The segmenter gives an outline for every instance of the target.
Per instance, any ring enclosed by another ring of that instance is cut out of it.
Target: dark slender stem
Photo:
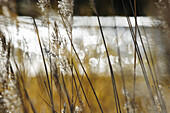
[[[48,86],[50,93],[50,98],[52,106],[54,107],[53,101],[53,97],[50,85],[50,82],[47,68],[45,59],[42,47],[41,42],[39,35],[38,27],[37,27],[34,17],[33,20],[35,28],[35,32],[36,30],[38,40],[40,47],[43,60],[45,70],[48,84]]]
[[[100,103],[94,88],[93,87],[93,86],[87,73],[79,57],[79,55],[78,55],[73,43],[70,36],[68,34],[68,37],[69,39],[74,52],[75,52],[75,54],[79,62],[81,67],[82,67],[83,71],[84,72],[87,79],[89,83],[95,97],[99,106],[101,112],[103,113],[103,110]],[[63,17],[61,16],[65,29],[66,27],[66,26],[63,20]],[[68,32],[66,28],[67,34]]]
[[[116,24],[116,20],[114,17],[115,23],[116,37],[117,46],[117,50],[119,58],[120,72],[121,70],[121,76],[123,84],[123,88],[125,95],[125,102],[127,105],[128,107],[128,104],[127,95],[125,82],[123,70],[121,60],[121,56],[119,44],[118,45],[119,42],[117,34],[117,28]],[[113,0],[111,0],[112,8],[112,15],[114,15],[113,12],[114,14],[113,10],[114,11],[113,7],[114,8],[113,4]],[[127,113],[129,113],[129,108],[127,107],[126,111],[127,109]],[[117,108],[117,103],[116,106]],[[118,113],[118,108],[117,111]]]
[[[24,87],[24,91],[27,98],[31,106],[31,108],[33,112],[33,113],[37,113],[34,107],[32,102],[31,101],[26,89]]]
[[[132,101],[133,107],[133,113],[135,113],[135,93],[136,79],[136,49],[134,49],[134,77],[133,90],[133,103]],[[134,0],[135,14],[135,45],[137,42],[137,15],[136,4],[136,0]]]
[[[77,71],[75,66],[73,62],[74,69],[76,73],[76,75],[77,77],[81,88],[86,101],[89,108],[91,112],[92,113],[92,111],[89,103],[86,95],[82,84]]]
[[[70,109],[70,112],[73,113],[73,109],[71,104],[70,99],[66,86],[64,78],[62,72],[61,74],[63,83],[65,92],[66,94],[69,105]]]

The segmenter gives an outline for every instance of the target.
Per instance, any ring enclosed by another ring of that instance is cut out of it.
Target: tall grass
[[[73,31],[73,8],[74,4],[72,0],[63,0],[59,1],[59,8],[57,13],[61,19],[62,25],[68,37],[62,37],[57,22],[54,22],[54,31],[51,37],[50,34],[50,26],[49,15],[51,8],[50,0],[39,0],[38,4],[45,16],[45,20],[48,28],[48,36],[49,42],[43,42],[49,44],[47,47],[43,45],[42,39],[41,39],[35,17],[33,15],[33,23],[37,37],[42,60],[43,62],[43,68],[33,77],[28,75],[24,66],[25,61],[21,58],[21,62],[17,62],[11,43],[11,40],[7,40],[7,39],[1,30],[0,32],[1,42],[1,54],[2,68],[0,71],[1,80],[0,84],[2,87],[0,90],[1,95],[0,100],[2,107],[0,107],[0,112],[12,112],[37,113],[42,112],[51,113],[75,113],[100,112],[104,113],[115,112],[120,113],[125,112],[129,113],[144,112],[146,113],[151,112],[157,113],[155,112],[167,113],[167,110],[163,92],[160,86],[152,53],[150,47],[148,40],[147,42],[148,48],[144,44],[141,35],[141,30],[138,25],[137,18],[137,9],[136,0],[134,0],[134,6],[132,6],[131,0],[129,0],[135,20],[135,28],[133,29],[132,23],[126,11],[124,0],[121,0],[126,16],[134,46],[134,73],[129,74],[124,71],[122,64],[122,58],[119,45],[119,38],[117,34],[116,35],[117,51],[119,59],[120,72],[120,76],[114,73],[107,44],[100,18],[94,0],[88,1],[89,5],[96,16],[96,20],[100,31],[108,63],[108,67],[110,71],[110,77],[105,76],[103,77],[99,76],[95,77],[89,74],[77,51],[73,42],[72,29]],[[136,63],[138,59],[143,73],[143,77],[138,77],[136,71]],[[146,93],[150,97],[138,95],[137,89],[141,92],[146,89],[143,87],[139,87],[142,89],[138,89],[139,86],[143,85],[144,80],[147,87]],[[139,37],[142,45],[142,50],[139,47],[137,37]],[[67,50],[67,38],[71,47],[71,51]],[[82,77],[78,69],[78,66],[82,67],[83,73]],[[15,94],[15,101],[18,103],[13,102],[11,98]],[[49,52],[45,52],[42,48],[47,48]],[[149,48],[149,55],[145,50]],[[144,51],[144,55],[143,57],[140,51]],[[143,62],[145,57],[147,65]],[[117,30],[116,25],[113,25],[116,31]],[[112,12],[113,13],[114,8],[112,4]],[[128,80],[133,81],[131,84]],[[113,0],[110,1],[113,5]],[[20,54],[16,55],[20,57]],[[147,70],[148,67],[149,73]]]

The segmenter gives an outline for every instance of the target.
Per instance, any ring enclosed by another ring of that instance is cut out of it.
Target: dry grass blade
[[[135,36],[132,26],[130,19],[127,14],[125,5],[123,0],[122,1],[123,6],[126,16],[129,26],[129,27],[132,37],[134,44],[138,57],[142,70],[142,71],[144,75],[145,80],[149,93],[149,94],[154,106],[154,110],[159,111],[155,109],[157,109],[153,94],[151,88],[147,75],[145,67],[143,61],[141,54],[139,49],[137,41],[135,44]]]
[[[14,62],[17,69],[18,74],[16,74],[17,78],[17,85],[19,92],[21,100],[23,105],[23,109],[24,113],[28,113],[27,105],[25,103],[24,96],[22,92],[23,90],[24,92],[24,93],[26,97],[26,98],[29,102],[29,103],[31,106],[32,111],[35,113],[37,113],[34,106],[33,105],[25,88],[25,84],[23,76],[20,70],[19,69],[19,68],[14,58]],[[11,67],[10,65],[11,69],[11,73],[14,74],[13,71],[12,65]]]
[[[116,83],[113,71],[110,59],[109,54],[107,47],[107,46],[104,35],[102,27],[98,13],[96,9],[96,8],[95,4],[93,0],[89,0],[93,3],[93,6],[92,6],[95,13],[96,14],[99,26],[102,37],[102,38],[106,52],[107,57],[109,65],[111,76],[113,88],[115,101],[116,106],[117,110],[117,113],[119,111],[121,113],[121,108],[120,104],[119,97],[116,85]],[[118,104],[118,109],[117,107]]]
[[[150,96],[151,100],[152,100],[154,107],[155,105],[155,110],[157,108],[156,105],[153,94],[151,88],[147,75],[145,67],[143,62],[143,58],[142,57],[137,43],[135,43],[135,41],[134,37],[135,39],[134,34],[132,27],[132,25],[131,25],[129,17],[127,17],[128,23],[130,26],[129,27],[131,31],[132,36],[134,44],[135,44],[135,47],[138,57],[142,70],[142,71],[144,75],[145,80]]]
[[[55,113],[59,113],[56,111],[54,111],[56,110],[52,108],[54,107],[50,107],[52,106],[43,98],[39,95],[42,100],[52,109]]]
[[[153,66],[153,71],[155,75],[155,79],[157,79],[155,81],[157,86],[158,92],[157,96],[158,94],[158,100],[159,102],[163,113],[167,113],[167,109],[162,95],[159,87],[158,80],[158,74],[159,72],[157,74],[155,65],[153,58],[150,46],[148,39],[146,38],[147,43],[150,57],[152,66]],[[144,32],[144,33],[146,37],[146,32],[144,26],[143,28]],[[160,70],[157,70],[158,71]]]
[[[38,39],[40,47],[43,60],[45,70],[48,84],[48,86],[50,93],[50,102],[51,100],[52,107],[54,107],[53,98],[52,90],[50,86],[50,82],[47,68],[45,60],[45,57],[43,52],[41,43],[39,35],[38,28],[36,24],[35,20],[33,17],[34,27],[35,25],[35,30],[37,34]],[[54,112],[54,111],[53,110],[53,112]]]
[[[53,77],[54,75],[54,83],[56,87],[59,91],[59,95],[60,101],[59,99],[60,103],[60,104],[59,108],[60,112],[61,113],[61,108],[62,104],[63,94],[61,88],[62,90],[61,85],[61,84],[59,80],[60,76],[60,74],[59,74],[57,66],[56,65],[53,67],[54,69],[53,75],[54,73]]]
[[[118,104],[119,112],[121,113],[121,108],[119,98],[117,89],[116,84],[116,83],[113,71],[110,59],[109,54],[107,48],[106,42],[104,36],[102,28],[99,17],[98,15],[97,17],[99,24],[100,29],[102,36],[102,40],[103,38],[104,45],[106,52],[108,60],[110,70],[111,76],[113,87],[115,98],[115,103]]]
[[[142,49],[143,47],[144,52],[147,62],[149,68],[152,78],[156,92],[158,99],[158,100],[160,104],[160,100],[158,94],[158,89],[157,91],[158,87],[158,84],[156,84],[155,77],[157,81],[157,77],[156,74],[154,79],[154,75],[151,68],[151,64],[150,62],[147,54],[146,51],[143,41],[140,30],[137,23],[136,10],[136,5],[135,7],[135,11],[134,11],[131,1],[130,2],[131,7],[134,17],[135,15],[135,38],[136,40],[136,35],[138,30],[140,40],[142,44]],[[148,45],[149,49],[149,52],[152,60],[150,61],[152,62],[153,61],[152,56],[151,54],[149,45]],[[148,39],[146,37],[147,43],[148,43]],[[136,4],[135,2],[134,4]],[[146,32],[145,35],[146,36]]]
[[[116,19],[115,20],[114,19],[115,23],[114,27],[115,25],[116,35],[117,49],[118,54],[119,58],[119,62],[121,74],[121,76],[123,84],[123,90],[125,94],[125,102],[127,105],[128,107],[129,102],[128,104],[127,95],[126,88],[124,76],[122,65],[121,56],[120,50],[118,37],[117,32]],[[113,0],[111,0],[111,2],[112,6],[111,4],[112,12],[112,16],[113,14],[114,9],[112,8],[114,8],[113,4]],[[129,113],[129,109],[127,106],[127,113]],[[118,108],[117,111],[118,113]],[[116,106],[117,106],[117,105],[116,104]]]
[[[151,59],[151,64],[150,62],[147,54],[146,51],[142,38],[140,30],[137,23],[137,19],[136,16],[137,18],[136,9],[136,0],[134,0],[134,5],[135,5],[133,9],[132,2],[129,0],[132,12],[135,17],[135,37],[136,39],[136,34],[138,30],[140,40],[142,44],[142,47],[144,51],[145,57],[147,61],[148,66],[151,74],[152,80],[154,84],[154,88],[156,93],[156,95],[158,99],[158,101],[163,112],[164,111],[166,112],[164,113],[168,112],[166,110],[165,102],[164,104],[163,97],[161,95],[158,84],[157,74],[155,70],[155,66],[153,60],[152,54],[151,52],[149,43],[147,37],[146,39],[149,51],[149,52]],[[144,25],[143,27],[145,35],[146,37],[146,32],[144,28]],[[151,65],[152,63],[153,68],[153,72],[152,70]],[[135,82],[134,80],[134,84],[135,86]],[[155,73],[155,78],[154,76]],[[135,81],[135,78],[134,79]]]
[[[74,64],[73,62],[74,71],[75,69],[76,75],[77,77],[82,91],[85,99],[89,108],[91,112],[92,113],[92,111],[89,103],[86,95],[81,81],[79,77],[78,73]]]
[[[136,82],[136,59],[137,61],[136,56],[136,49],[134,49],[134,77],[133,90],[133,113],[135,113],[135,96]],[[135,42],[134,42],[136,45],[137,41],[137,13],[136,4],[136,0],[134,0],[134,4],[135,14],[134,13],[135,19]]]
[[[87,73],[80,59],[79,55],[78,55],[73,43],[70,36],[68,35],[68,37],[70,41],[73,51],[74,51],[77,58],[79,62],[81,67],[82,67],[83,71],[84,72],[87,79],[89,83],[95,97],[99,106],[101,112],[103,113],[103,110],[100,103],[94,88],[93,87],[93,86]],[[61,16],[65,29],[66,27],[66,26],[63,20],[63,17]],[[68,33],[67,28],[66,31]]]
[[[45,81],[43,82],[44,84],[48,95],[50,98],[50,93],[47,85]]]
[[[79,89],[78,89],[76,81],[75,76],[73,72],[73,59],[71,60],[72,62],[70,65],[69,59],[67,59],[69,63],[69,66],[71,70],[72,76],[72,104],[74,109],[76,104],[77,98],[78,98],[81,105],[82,102],[80,98],[80,96]],[[76,89],[77,94],[76,95],[75,101],[73,103],[73,81]]]
[[[64,87],[65,92],[67,97],[67,99],[70,109],[70,113],[73,113],[74,109],[71,103],[70,99],[66,86],[65,81],[63,75],[64,74],[61,74]]]
[[[51,84],[50,84],[51,85],[51,93],[52,93],[52,95],[53,95],[53,72],[52,72],[52,61],[51,61],[51,55],[49,56],[49,62],[50,62],[50,75],[51,75],[50,77],[51,77],[51,81],[50,81]],[[49,42],[50,43],[50,42]],[[50,45],[49,46],[50,46]],[[53,97],[53,96],[52,96]]]
[[[24,89],[24,90],[26,97],[28,100],[30,104],[33,111],[33,113],[37,113],[31,101],[26,89]]]

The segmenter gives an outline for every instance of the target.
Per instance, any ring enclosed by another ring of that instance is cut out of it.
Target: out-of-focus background
[[[2,10],[3,9],[2,4],[8,6],[10,10],[16,13],[21,16],[26,16],[28,12],[28,10],[32,10],[33,12],[37,12],[38,15],[38,10],[39,10],[36,4],[39,1],[37,0],[11,0],[8,2],[2,0],[1,3],[1,14],[3,13]],[[112,8],[110,7],[111,3],[112,5],[111,0],[94,0],[96,5],[96,9],[98,10],[99,15],[104,16],[117,15],[121,16],[125,16],[125,13],[123,7],[122,2],[118,0],[113,0],[113,7],[114,9],[112,13]],[[138,16],[154,16],[158,15],[158,12],[156,10],[156,3],[160,1],[156,0],[138,0],[136,4],[137,4],[137,12]],[[75,16],[93,16],[95,15],[89,6],[88,0],[74,0],[74,11],[73,11]],[[133,13],[131,9],[131,5],[134,9],[134,0],[126,0],[125,3],[126,11],[129,16],[133,16]],[[51,0],[51,8],[55,10],[57,10],[59,0]]]

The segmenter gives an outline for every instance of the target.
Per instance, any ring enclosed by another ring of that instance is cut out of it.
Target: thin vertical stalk
[[[73,109],[71,104],[70,99],[66,86],[64,78],[62,72],[61,74],[63,83],[65,92],[67,97],[68,103],[69,103],[70,113],[73,113]]]
[[[86,95],[82,84],[77,71],[76,67],[75,66],[73,62],[74,71],[75,69],[76,75],[77,77],[82,91],[85,98],[87,104],[91,112],[92,113],[92,111],[89,103]]]
[[[48,87],[52,89],[50,89],[51,91],[51,102],[52,100],[51,104],[52,102],[52,107],[54,108],[53,99],[53,90],[52,81],[53,83],[52,78],[53,78],[52,75],[52,68],[51,55],[49,56],[50,62],[50,73],[51,77],[50,75],[51,79],[51,82],[50,80],[51,86],[52,87]],[[49,10],[47,10],[47,20],[48,28],[48,32],[49,46],[49,51],[51,51],[51,44],[50,31],[50,27],[49,14]],[[50,0],[47,0],[49,7],[50,10],[51,8]],[[53,113],[54,113],[54,110],[53,111]]]
[[[134,76],[133,89],[133,95],[132,99],[133,97],[132,101],[133,99],[132,105],[133,103],[133,113],[135,113],[135,93],[136,79],[136,49],[134,49]],[[135,16],[134,14],[135,18],[135,42],[133,43],[137,43],[137,15],[136,4],[136,0],[134,0]]]
[[[118,104],[118,108],[116,106],[117,109],[117,113],[119,109],[119,112],[121,113],[121,108],[119,98],[117,89],[116,84],[115,78],[112,67],[110,59],[109,54],[107,47],[107,46],[104,35],[102,27],[98,13],[96,9],[96,8],[95,4],[93,0],[90,0],[90,1],[92,4],[94,13],[96,14],[98,23],[99,24],[99,28],[102,36],[102,38],[104,45],[107,57],[109,65],[110,71],[112,82],[113,90],[114,92],[115,104]]]
[[[70,36],[68,35],[68,37],[69,39],[74,52],[80,64],[81,68],[82,68],[85,75],[89,83],[94,95],[99,106],[101,112],[104,113],[98,98],[94,88],[87,73],[82,63],[82,61],[81,61],[79,56],[75,48]],[[64,22],[63,18],[61,15],[62,21],[63,22],[65,29],[66,27],[66,26]],[[66,31],[68,33],[67,28]]]
[[[60,101],[60,113],[61,113],[61,87],[59,87],[59,91]]]
[[[53,100],[52,91],[51,90],[49,77],[47,68],[45,59],[44,54],[42,48],[41,41],[39,35],[38,27],[37,26],[34,18],[33,17],[33,21],[34,23],[35,29],[37,36],[40,48],[43,60],[45,70],[48,84],[48,86],[50,93],[50,102],[51,100],[52,107],[54,107]],[[53,112],[54,112],[54,111],[53,110]]]
[[[58,113],[59,112],[55,111],[55,109],[53,109],[49,103],[43,98],[39,95],[42,100],[52,109],[54,113]]]
[[[157,86],[158,92],[157,96],[158,95],[159,96],[158,100],[159,102],[163,113],[167,113],[166,106],[163,98],[159,87],[158,80],[158,76],[159,72],[156,72],[159,70],[156,71],[155,65],[152,54],[149,42],[147,37],[146,36],[146,32],[144,26],[142,27],[146,38],[148,48],[151,61],[151,63],[153,67],[153,71],[155,75],[155,79],[157,79],[155,81]]]
[[[16,67],[19,74],[20,75],[16,74],[17,78],[17,83],[20,95],[21,95],[21,100],[23,105],[23,109],[25,113],[27,113],[28,110],[25,108],[24,100],[21,90],[24,90],[24,95],[25,93],[26,98],[31,106],[31,110],[32,108],[33,113],[37,113],[32,103],[26,90],[25,87],[23,75],[21,73],[21,71],[20,71],[18,66],[15,60],[16,59],[14,59],[14,63]],[[11,68],[13,71],[12,67],[11,65]],[[14,58],[14,56],[12,57]]]
[[[128,107],[128,104],[127,95],[125,82],[123,70],[121,60],[121,55],[120,50],[118,37],[117,32],[116,19],[117,18],[114,18],[115,22],[116,38],[117,46],[117,50],[119,58],[120,72],[121,70],[121,76],[123,84],[123,90],[125,94],[125,102],[127,105]],[[113,5],[113,0],[111,0],[112,8],[111,6],[112,10],[112,16],[113,14],[113,10],[114,12]],[[127,109],[127,113],[129,113],[129,108],[127,107],[126,111]],[[118,108],[117,111],[118,113]],[[117,105],[116,106],[117,108]]]
[[[142,58],[138,45],[137,41],[135,44],[135,37],[131,22],[129,16],[127,15],[126,8],[124,2],[124,0],[121,0],[123,5],[123,6],[126,16],[129,26],[129,27],[132,37],[134,44],[138,57],[142,70],[145,80],[149,93],[151,99],[154,106],[154,109],[158,111],[156,105],[153,94],[151,88],[147,75],[145,67],[143,62],[143,58]]]
[[[148,56],[146,52],[146,50],[142,39],[140,30],[138,26],[137,21],[135,24],[139,33],[139,35],[142,45],[144,52],[147,62],[151,75],[153,83],[154,83],[154,87],[156,94],[156,95],[158,98],[158,102],[160,103],[161,109],[166,112],[166,109],[164,102],[163,102],[163,98],[162,98],[160,94],[159,96],[160,91],[159,90],[159,85],[158,87],[159,83],[158,85],[157,73],[156,73],[154,64],[152,55],[150,49],[150,48],[147,37],[146,38],[148,46],[151,59],[151,63],[150,63]],[[132,5],[131,1],[129,0],[132,12],[133,12],[133,15],[135,15],[135,12]],[[153,65],[153,71],[152,73],[152,71],[151,64]],[[146,37],[146,33],[144,29],[144,31]],[[155,77],[154,79],[154,75],[155,74]],[[153,72],[155,73],[153,75]],[[164,105],[161,105],[163,104]]]
[[[33,112],[33,113],[37,113],[34,107],[32,102],[31,101],[26,89],[24,87],[24,91],[27,98],[31,106],[31,108]]]

